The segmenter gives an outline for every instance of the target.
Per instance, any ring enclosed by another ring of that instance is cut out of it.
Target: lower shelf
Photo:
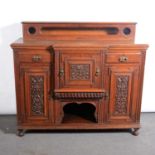
[[[96,107],[94,105],[87,103],[78,104],[76,103],[70,103],[68,104],[63,107],[64,117],[63,116],[62,121],[61,123],[65,124],[72,123],[76,124],[77,123],[87,123],[91,124],[93,123],[97,123],[97,121],[95,115]]]
[[[77,115],[67,114],[65,114],[63,120],[62,119],[62,124],[66,124],[75,123],[73,124],[78,123],[83,123],[96,124],[97,123],[95,119],[95,118],[91,120],[89,119],[87,119]]]

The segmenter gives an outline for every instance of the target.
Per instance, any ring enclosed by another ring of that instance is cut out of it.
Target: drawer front
[[[128,54],[124,53],[107,53],[105,59],[106,57],[106,63],[137,63],[141,61],[141,53],[126,53]]]
[[[29,62],[33,63],[46,62],[51,62],[52,58],[52,54],[51,56],[50,52],[46,51],[34,51],[28,52],[30,51],[25,51],[23,52],[24,51],[18,53],[18,57],[20,62]]]

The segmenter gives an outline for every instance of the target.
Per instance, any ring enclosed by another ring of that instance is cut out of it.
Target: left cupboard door
[[[37,125],[43,125],[48,124],[53,122],[53,116],[52,118],[53,112],[53,104],[51,100],[50,93],[50,89],[51,84],[50,79],[50,68],[51,67],[42,65],[36,66],[22,66],[21,64],[20,69],[20,87],[21,93],[20,91],[21,97],[21,101],[23,112],[23,123],[25,123],[29,125],[33,124]]]

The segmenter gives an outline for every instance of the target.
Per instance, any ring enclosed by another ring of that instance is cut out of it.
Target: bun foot
[[[18,129],[17,134],[17,136],[22,137],[25,135],[26,130],[22,129]]]
[[[137,136],[139,135],[139,128],[134,128],[131,130],[132,134],[132,135]]]

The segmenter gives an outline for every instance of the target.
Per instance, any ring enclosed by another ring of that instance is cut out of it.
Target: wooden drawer
[[[51,62],[52,60],[52,54],[51,56],[50,52],[46,51],[34,51],[28,52],[30,51],[25,51],[23,52],[24,51],[18,53],[18,57],[20,62],[30,62],[34,63],[45,62]]]
[[[137,63],[141,61],[141,53],[126,53],[128,54],[124,53],[107,53],[105,59],[106,59],[106,63]]]

